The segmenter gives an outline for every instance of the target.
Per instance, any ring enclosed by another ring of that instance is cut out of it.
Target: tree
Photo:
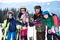
[[[0,11],[0,23],[3,22],[3,16],[1,8]]]

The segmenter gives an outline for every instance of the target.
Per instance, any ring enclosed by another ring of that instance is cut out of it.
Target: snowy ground
[[[0,40],[2,39],[2,28],[0,23]]]
[[[30,37],[32,37],[32,40],[36,40],[36,33],[35,26],[32,27],[28,26],[28,40],[29,40]],[[2,28],[0,23],[0,40],[1,40],[2,36]]]
[[[29,39],[31,36],[33,40],[36,40],[36,33],[35,26],[32,27],[28,26],[28,40],[29,40]],[[2,36],[2,30],[1,32],[2,28],[0,23],[0,40],[1,40]],[[47,40],[47,29],[45,32],[45,40]],[[47,27],[46,26],[46,28],[47,28]],[[60,29],[60,28],[59,27],[59,29]],[[52,39],[53,39],[53,38],[52,37]]]

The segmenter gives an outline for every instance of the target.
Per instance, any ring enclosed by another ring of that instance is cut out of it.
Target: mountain
[[[0,3],[0,9],[4,9],[7,8],[11,9],[12,8],[16,8],[17,10],[22,6],[26,6],[27,10],[31,13],[35,12],[34,11],[34,6],[36,5],[40,5],[41,6],[43,11],[47,10],[51,13],[54,13],[58,15],[59,17],[60,13],[60,4],[59,6],[60,2],[60,1],[56,1],[48,2],[39,2],[41,3],[37,2],[35,2],[31,1],[33,2],[29,2],[19,3],[7,3],[9,4],[5,3]]]

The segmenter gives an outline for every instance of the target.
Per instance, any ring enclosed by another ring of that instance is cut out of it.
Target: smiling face
[[[26,13],[25,9],[21,9],[21,11],[20,9],[21,13],[24,13],[22,14]]]
[[[48,14],[45,14],[44,17],[45,18],[47,19],[48,18]]]
[[[40,11],[40,9],[35,9],[35,13],[38,14]]]

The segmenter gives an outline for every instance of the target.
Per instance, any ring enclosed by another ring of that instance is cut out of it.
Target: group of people
[[[37,40],[45,40],[45,32],[46,28],[45,28],[47,25],[47,40],[52,40],[52,36],[53,36],[53,40],[60,40],[60,39],[59,35],[58,37],[56,33],[58,33],[58,29],[59,25],[58,22],[58,18],[56,14],[54,14],[50,15],[48,11],[44,11],[44,13],[41,9],[41,7],[42,6],[38,5],[34,7],[35,11],[35,13],[33,17],[34,21],[32,24],[36,26],[37,33],[36,31],[36,33],[37,37],[36,35]],[[16,38],[16,36],[17,32],[16,32],[18,28],[20,30],[19,35],[20,33],[20,37],[19,40],[28,40],[27,37],[28,27],[30,24],[29,17],[25,7],[21,7],[20,10],[20,12],[18,16],[18,20],[14,19],[14,12],[12,11],[8,11],[7,14],[7,18],[8,19],[4,20],[3,26],[3,30],[6,30],[7,34],[7,38],[5,37],[6,40],[15,40]],[[55,31],[51,30],[54,28]],[[38,21],[40,24],[38,25]],[[36,22],[37,24],[37,25],[35,24]],[[18,25],[20,26],[17,26]]]

